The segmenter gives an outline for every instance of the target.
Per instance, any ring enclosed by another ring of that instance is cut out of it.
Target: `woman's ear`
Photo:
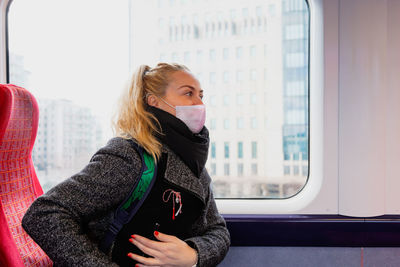
[[[159,107],[158,99],[153,95],[149,95],[147,98],[147,104],[154,107]]]

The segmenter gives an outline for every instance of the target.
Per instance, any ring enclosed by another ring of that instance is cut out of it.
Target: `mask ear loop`
[[[172,108],[174,108],[176,111],[176,107],[173,106],[167,102],[167,101],[160,97],[156,96],[156,97],[160,99],[166,104]]]
[[[175,107],[170,104],[165,100],[163,98],[159,97],[158,96],[151,93],[149,93],[147,92],[144,97],[146,101],[147,104],[147,98],[148,96],[153,95],[161,100],[166,104],[172,108],[176,110],[176,107]]]

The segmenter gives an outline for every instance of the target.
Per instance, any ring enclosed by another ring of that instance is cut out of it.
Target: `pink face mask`
[[[202,129],[205,123],[206,113],[205,105],[199,105],[177,106],[173,106],[164,100],[165,99],[159,98],[168,105],[176,110],[176,117],[183,121],[192,132],[196,134],[200,132]]]

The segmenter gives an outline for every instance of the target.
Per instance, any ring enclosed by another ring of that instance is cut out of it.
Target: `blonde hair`
[[[183,71],[190,72],[188,68],[183,65],[177,64],[160,63],[153,69],[146,65],[141,65],[134,73],[130,81],[128,86],[121,96],[117,113],[113,122],[113,128],[115,135],[127,139],[133,138],[140,145],[156,160],[161,156],[161,144],[155,137],[156,133],[162,134],[160,131],[161,128],[158,121],[154,115],[146,110],[147,105],[147,95],[152,94],[158,96],[164,96],[167,87],[170,82],[171,74],[177,71]]]

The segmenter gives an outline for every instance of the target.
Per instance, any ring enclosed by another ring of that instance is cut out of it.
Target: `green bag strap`
[[[157,165],[154,160],[154,158],[150,155],[140,146],[132,140],[129,140],[140,156],[142,164],[140,173],[140,177],[132,188],[127,197],[119,206],[114,213],[114,217],[100,244],[100,248],[104,253],[108,253],[110,248],[116,237],[125,224],[129,222],[137,212],[147,197],[156,180],[157,172]]]

